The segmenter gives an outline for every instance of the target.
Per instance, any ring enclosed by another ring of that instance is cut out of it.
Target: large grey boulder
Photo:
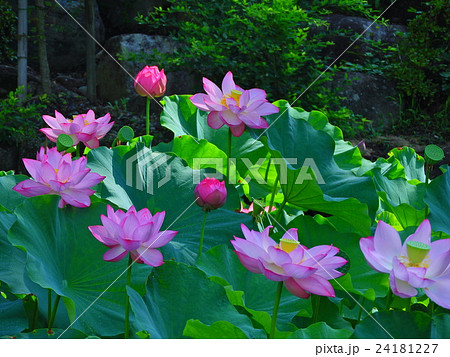
[[[156,65],[161,69],[160,63],[141,63],[133,61],[121,60],[117,59],[119,54],[136,53],[151,53],[155,50],[164,53],[172,53],[175,49],[174,41],[164,36],[153,36],[142,34],[127,34],[113,37],[106,42],[104,47],[106,51],[101,51],[97,56],[97,88],[99,98],[110,102],[124,98],[130,98],[129,103],[131,107],[136,109],[136,105],[140,108],[145,102],[136,92],[134,88],[134,78],[145,65]],[[193,76],[188,72],[181,72],[168,73],[165,71],[167,78],[167,89],[165,95],[178,94],[189,94],[193,93]]]
[[[338,94],[346,99],[341,102],[343,107],[344,106],[350,109],[355,113],[363,116],[372,121],[372,126],[377,130],[382,130],[387,128],[397,121],[399,114],[401,108],[396,100],[398,94],[393,83],[380,76],[361,72],[349,72],[345,74],[341,72],[337,73],[329,85],[334,89],[338,90]]]

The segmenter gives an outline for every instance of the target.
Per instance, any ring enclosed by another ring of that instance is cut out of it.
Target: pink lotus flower
[[[137,211],[133,205],[126,213],[119,209],[115,213],[113,208],[107,205],[107,216],[101,215],[102,225],[88,227],[94,237],[110,249],[104,253],[103,259],[107,261],[118,261],[125,257],[129,251],[133,259],[138,263],[143,263],[155,267],[163,264],[163,257],[160,251],[156,249],[165,245],[172,240],[178,232],[168,230],[160,232],[161,227],[165,216],[165,212],[159,212],[152,216],[149,210],[146,208]]]
[[[254,209],[254,202],[253,202],[249,205],[248,209],[244,208],[242,202],[241,203],[241,207],[238,211],[237,209],[236,212],[241,213],[254,214],[255,210]],[[269,206],[264,207],[264,209],[261,207],[257,206],[256,212],[260,213],[264,210],[267,213],[271,212],[276,210],[275,206],[274,208],[273,206],[271,210]]]
[[[417,295],[417,288],[423,288],[428,297],[436,303],[446,308],[450,308],[450,239],[443,239],[431,242],[431,226],[427,219],[420,224],[415,233],[409,236],[403,244],[397,231],[391,226],[382,221],[378,222],[374,237],[368,237],[360,239],[360,247],[369,265],[377,271],[390,274],[390,286],[394,294],[404,298],[412,297]]]
[[[249,271],[260,274],[264,274],[268,279],[276,281],[283,281],[286,288],[294,295],[301,298],[308,298],[312,294],[335,297],[333,288],[328,280],[343,276],[336,269],[346,264],[346,259],[335,255],[340,251],[337,247],[326,245],[317,246],[309,249],[299,244],[296,228],[289,229],[283,236],[279,244],[269,237],[270,226],[265,228],[263,232],[251,231],[243,224],[241,226],[245,239],[236,237],[231,242],[240,261]]]
[[[68,204],[77,207],[86,207],[90,206],[90,197],[95,191],[90,188],[101,182],[105,177],[95,173],[90,173],[91,169],[86,168],[87,158],[83,157],[73,161],[70,154],[63,155],[55,148],[47,149],[47,153],[42,146],[37,156],[37,160],[27,159],[23,159],[24,165],[34,180],[28,179],[17,184],[13,189],[17,192],[27,197],[30,197],[47,194],[54,194],[62,196],[58,206],[61,208]]]
[[[93,149],[99,147],[99,140],[105,136],[113,126],[114,122],[109,123],[111,118],[109,113],[104,116],[97,119],[95,118],[95,114],[91,109],[85,114],[80,114],[75,116],[74,119],[67,119],[59,112],[55,111],[55,118],[47,115],[42,116],[44,120],[51,128],[43,128],[39,130],[47,136],[47,138],[53,142],[57,142],[58,135],[67,134],[72,138],[74,146],[81,142],[83,142],[88,148]]]
[[[235,137],[239,137],[245,129],[245,124],[249,127],[258,129],[267,128],[268,124],[261,116],[277,113],[280,109],[266,100],[266,92],[261,89],[256,89],[244,90],[234,83],[232,72],[228,72],[225,76],[222,83],[222,91],[216,84],[203,77],[203,87],[207,94],[199,93],[194,95],[190,99],[195,106],[201,110],[210,112],[207,119],[208,125],[214,129],[218,129],[225,125],[229,126],[232,133]]]
[[[195,188],[194,192],[196,199],[196,203],[205,210],[213,210],[222,207],[226,201],[227,193],[224,181],[220,181],[214,178],[209,178],[207,177],[200,182]]]
[[[157,66],[146,66],[136,75],[134,82],[134,86],[137,92],[140,96],[153,97],[160,97],[165,93],[166,89],[167,79],[163,68],[160,72]]]

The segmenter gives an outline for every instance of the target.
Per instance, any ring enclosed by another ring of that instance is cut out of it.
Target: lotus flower
[[[115,213],[113,208],[107,205],[107,216],[101,215],[102,225],[88,227],[95,238],[111,249],[104,253],[103,259],[107,261],[118,261],[125,257],[129,251],[133,259],[138,263],[143,263],[155,267],[163,264],[163,257],[160,251],[155,249],[163,246],[172,240],[178,232],[174,231],[160,231],[165,216],[165,212],[160,212],[152,215],[146,207],[137,212],[133,205],[126,213],[119,209]]]
[[[226,201],[227,193],[224,181],[220,181],[214,178],[209,178],[207,177],[200,182],[195,188],[194,192],[196,199],[196,203],[205,210],[213,210],[222,207]]]
[[[166,89],[167,79],[163,68],[160,72],[157,66],[145,66],[137,75],[134,81],[134,86],[137,92],[140,96],[153,97],[160,97],[165,93]]]
[[[267,213],[271,212],[276,210],[275,206],[274,208],[273,206],[271,210],[269,206],[265,206],[263,209],[261,206],[257,205],[256,211],[254,208],[254,202],[251,203],[247,209],[243,207],[242,201],[241,203],[241,207],[238,211],[237,209],[236,212],[241,213],[245,213],[255,215],[257,215],[264,211]]]
[[[427,219],[420,224],[415,233],[409,236],[403,244],[397,231],[391,226],[379,220],[374,236],[360,239],[360,247],[369,265],[378,272],[389,273],[390,286],[394,294],[404,298],[412,297],[417,295],[417,288],[423,288],[425,293],[434,302],[448,309],[450,308],[450,239],[443,239],[431,242],[431,226]]]
[[[199,93],[194,95],[190,99],[195,106],[201,110],[210,112],[207,118],[208,125],[214,129],[218,129],[225,125],[229,126],[232,133],[235,137],[241,136],[246,126],[257,129],[268,128],[268,123],[261,116],[277,113],[280,109],[266,100],[266,92],[261,89],[255,89],[245,90],[235,84],[233,78],[233,74],[229,71],[225,76],[222,82],[222,89],[206,78],[203,78],[203,85],[204,89],[207,94]]]
[[[96,173],[92,173],[90,169],[86,168],[87,158],[83,157],[73,161],[70,154],[63,155],[55,148],[47,149],[47,153],[42,146],[36,160],[28,159],[23,159],[24,165],[34,180],[28,179],[17,184],[13,189],[26,197],[30,197],[47,194],[54,194],[62,196],[58,206],[61,208],[68,204],[77,207],[86,207],[90,206],[90,197],[95,191],[90,188],[101,182],[105,177]]]
[[[309,249],[298,243],[297,229],[293,228],[288,230],[283,236],[279,244],[269,237],[270,226],[265,228],[263,232],[251,231],[243,224],[241,226],[245,239],[236,237],[231,242],[240,261],[249,271],[260,274],[264,274],[268,279],[276,281],[283,281],[286,288],[294,295],[301,298],[308,298],[312,294],[335,297],[333,288],[328,280],[344,275],[336,269],[346,264],[346,259],[335,255],[340,251],[336,247],[328,245],[317,246]]]
[[[99,140],[105,136],[114,124],[114,122],[109,123],[111,118],[109,113],[102,117],[96,119],[95,114],[91,109],[85,114],[76,115],[73,119],[67,119],[59,112],[55,111],[55,118],[44,114],[43,118],[50,128],[43,128],[39,130],[47,136],[47,138],[53,142],[57,142],[57,139],[60,134],[67,134],[72,138],[74,146],[81,142],[82,142],[89,148],[93,149],[99,147]]]

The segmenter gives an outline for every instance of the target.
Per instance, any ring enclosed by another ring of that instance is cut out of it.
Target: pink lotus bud
[[[196,199],[196,203],[205,210],[211,210],[216,209],[221,207],[225,204],[226,200],[227,193],[224,181],[220,181],[214,178],[205,178],[195,188],[194,192]]]
[[[159,97],[163,95],[166,90],[167,79],[163,69],[160,71],[157,66],[145,66],[137,75],[134,82],[134,86],[137,92],[140,96],[155,97]]]

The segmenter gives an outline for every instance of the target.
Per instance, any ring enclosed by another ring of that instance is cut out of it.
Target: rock
[[[146,103],[136,92],[134,88],[134,79],[138,72],[146,65],[158,65],[158,63],[140,63],[132,61],[119,61],[120,65],[107,54],[113,55],[115,59],[118,54],[130,52],[135,53],[152,53],[155,49],[164,53],[170,53],[174,51],[175,47],[174,42],[167,37],[163,36],[153,36],[142,34],[127,34],[110,38],[105,44],[105,48],[108,53],[101,51],[97,56],[97,76],[98,94],[99,98],[110,102],[124,98],[129,97],[128,105],[128,109],[132,109],[141,110]],[[172,73],[166,73],[167,77],[167,89],[165,95],[178,94],[191,94],[194,90],[194,83],[193,76],[187,72],[174,72]]]
[[[320,35],[322,41],[330,41],[335,44],[331,46],[327,46],[322,54],[334,59],[341,55],[354,40],[368,28],[366,32],[341,57],[340,61],[362,62],[368,55],[380,58],[384,56],[383,51],[373,47],[367,40],[383,43],[385,45],[394,45],[399,40],[398,32],[407,32],[406,26],[400,25],[394,25],[372,24],[373,21],[365,18],[335,14],[332,14],[321,17],[329,24],[326,29],[322,27],[311,28],[311,35]]]
[[[352,110],[355,114],[359,114],[372,121],[372,126],[377,130],[382,130],[387,128],[397,121],[400,109],[399,105],[395,100],[398,96],[395,85],[384,78],[380,76],[361,72],[349,72],[345,73],[339,72],[328,85],[333,89],[337,90],[340,96],[345,97],[342,101],[342,105]]]
[[[46,14],[46,36],[49,65],[51,72],[62,72],[64,73],[79,69],[84,69],[86,61],[85,46],[87,35],[79,25],[57,4],[52,2]],[[65,9],[84,27],[86,26],[85,15],[84,0],[59,0],[60,5]],[[96,38],[100,43],[104,41],[105,31],[103,23],[96,4],[95,17],[95,24]],[[29,48],[30,64],[34,69],[39,69],[39,65],[37,57],[38,49],[37,43],[32,43],[35,41],[29,41]]]

